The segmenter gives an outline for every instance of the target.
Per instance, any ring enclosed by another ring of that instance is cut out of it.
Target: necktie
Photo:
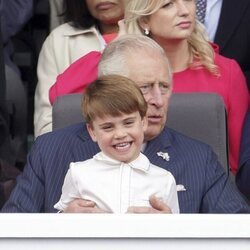
[[[207,0],[197,0],[196,3],[196,14],[198,18],[198,20],[202,23],[204,23],[206,11]]]

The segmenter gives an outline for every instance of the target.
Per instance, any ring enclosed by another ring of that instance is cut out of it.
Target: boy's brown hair
[[[91,123],[96,117],[104,117],[105,115],[118,116],[122,114],[129,114],[134,112],[139,111],[141,118],[145,117],[147,110],[147,104],[139,87],[131,80],[126,77],[118,75],[106,75],[99,78],[90,84],[85,90],[82,100],[82,111],[84,116],[87,123]]]

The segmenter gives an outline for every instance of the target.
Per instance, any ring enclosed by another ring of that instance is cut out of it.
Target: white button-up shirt
[[[223,0],[207,0],[207,5],[204,24],[210,40],[213,41],[214,41],[215,36],[219,21],[221,10]]]
[[[170,172],[165,170],[150,163],[147,157],[141,153],[137,159],[129,163],[120,162],[110,158],[102,152],[100,152],[91,159],[81,162],[71,163],[65,179],[60,200],[56,203],[54,207],[59,210],[64,210],[73,199],[77,198],[81,198],[94,201],[98,207],[106,211],[116,213],[126,213],[129,206],[150,206],[149,202],[149,198],[152,194],[161,199],[164,203],[168,205],[173,213],[179,213],[179,207],[175,180],[173,176]]]

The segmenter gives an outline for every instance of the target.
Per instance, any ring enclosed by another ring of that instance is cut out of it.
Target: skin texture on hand
[[[138,207],[132,206],[134,207],[129,207],[127,212],[130,213],[172,213],[170,208],[163,202],[159,199],[154,196],[150,196],[149,200],[150,204],[153,207]]]
[[[64,211],[64,213],[109,213],[109,212],[102,210],[96,206],[95,202],[88,200],[78,199],[74,199]],[[134,206],[128,208],[127,213],[172,213],[170,208],[163,202],[154,196],[149,197],[149,201],[152,207],[142,207],[144,206],[138,207]]]
[[[107,211],[102,210],[97,207],[95,203],[95,202],[88,200],[80,199],[76,199],[71,202],[70,202],[68,207],[64,211],[64,213],[107,213]]]

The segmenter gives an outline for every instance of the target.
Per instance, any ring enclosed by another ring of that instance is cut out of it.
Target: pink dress
[[[204,69],[193,70],[187,69],[181,72],[174,73],[173,78],[174,83],[173,88],[173,92],[207,92],[220,94],[224,101],[228,119],[227,123],[228,125],[229,145],[229,160],[231,169],[234,175],[235,174],[238,166],[239,158],[239,152],[242,128],[245,115],[249,105],[249,95],[245,78],[239,66],[236,61],[224,57],[220,55],[216,54],[215,61],[220,70],[220,76],[218,77],[212,75]]]
[[[97,69],[101,54],[99,51],[92,51],[73,63],[61,74],[57,76],[56,82],[52,86],[49,91],[49,99],[51,104],[53,104],[55,100],[58,96],[65,95],[71,93],[82,93],[86,86],[97,78]],[[103,34],[103,38],[106,44],[110,43],[117,35],[115,32],[110,34]]]

